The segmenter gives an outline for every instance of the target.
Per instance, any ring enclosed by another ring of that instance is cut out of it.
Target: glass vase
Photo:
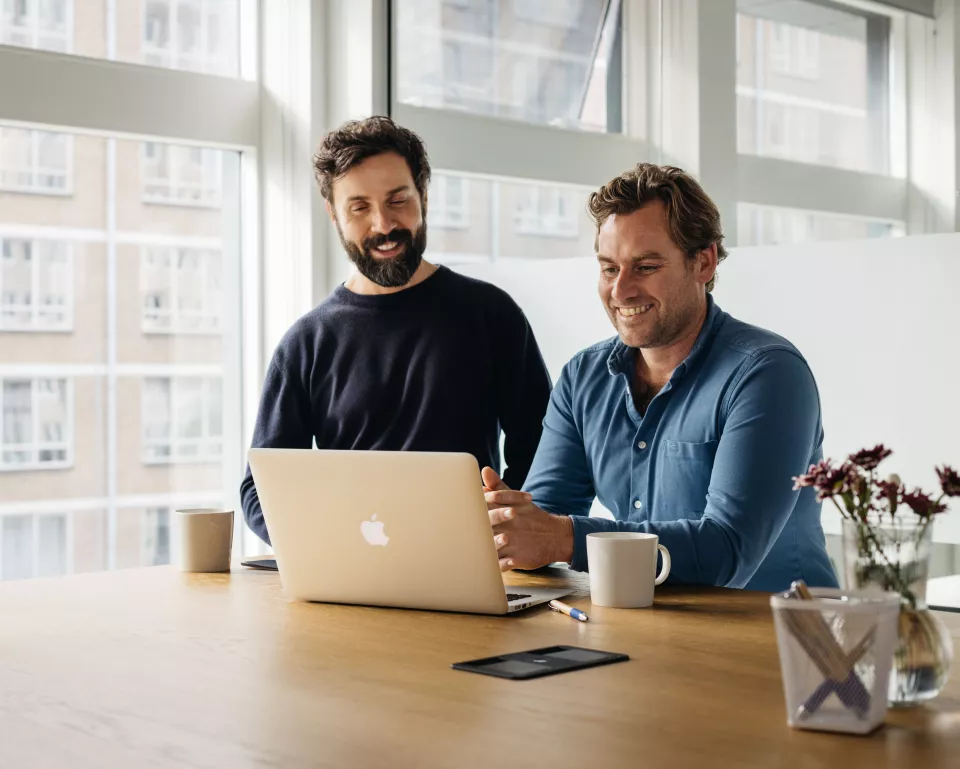
[[[950,635],[940,619],[926,607],[926,586],[932,542],[932,526],[929,521],[904,519],[880,522],[843,521],[844,566],[847,588],[867,589],[874,588],[900,593],[901,598],[898,637],[890,679],[888,697],[891,707],[904,707],[918,704],[936,697],[946,684],[953,656],[953,648]]]

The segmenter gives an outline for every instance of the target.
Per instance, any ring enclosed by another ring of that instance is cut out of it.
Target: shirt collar
[[[707,302],[707,315],[693,347],[688,355],[684,360],[674,371],[671,377],[671,382],[683,377],[694,363],[706,353],[721,323],[724,313],[716,304],[709,292],[706,296]],[[636,348],[625,345],[618,337],[607,359],[607,365],[609,373],[615,376],[621,374],[632,375],[636,352]]]

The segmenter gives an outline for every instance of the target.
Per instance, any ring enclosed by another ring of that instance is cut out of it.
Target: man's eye
[[[350,209],[353,214],[359,214],[365,212],[368,206],[360,205],[359,206],[355,206]]]
[[[395,199],[390,201],[390,205],[396,206],[400,206],[405,204],[406,203],[408,199],[406,198],[402,198],[398,199]]]
[[[616,274],[618,268],[612,267],[607,267],[602,269],[602,274],[613,277],[612,276]]]
[[[659,268],[657,265],[639,265],[636,269],[643,273],[651,273],[655,271]]]

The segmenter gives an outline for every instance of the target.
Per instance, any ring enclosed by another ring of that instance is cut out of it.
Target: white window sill
[[[210,457],[199,457],[177,458],[169,457],[159,458],[141,456],[142,463],[147,466],[154,467],[174,465],[202,465],[206,464],[219,465],[222,461],[222,456]]]
[[[5,464],[0,464],[0,473],[32,472],[45,471],[67,470],[75,468],[73,459],[69,459],[61,462],[33,462],[15,465]]]
[[[213,330],[201,329],[179,329],[175,327],[171,328],[152,328],[143,323],[141,329],[143,334],[154,337],[186,336],[191,337],[222,337],[224,333],[223,328]]]
[[[8,185],[0,184],[0,192],[15,194],[22,194],[41,197],[73,197],[73,189],[71,185],[63,189],[42,188],[32,187],[24,187],[13,185]]]
[[[214,202],[195,201],[175,200],[168,198],[147,195],[143,195],[142,200],[143,204],[196,209],[205,209],[216,210],[222,208],[222,199]]]

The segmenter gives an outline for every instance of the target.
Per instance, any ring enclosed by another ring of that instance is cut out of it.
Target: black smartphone
[[[572,646],[561,645],[452,664],[454,669],[515,680],[531,679],[586,668],[630,660],[628,655]]]
[[[256,569],[271,570],[277,571],[278,569],[275,559],[253,559],[241,561],[241,565]]]

